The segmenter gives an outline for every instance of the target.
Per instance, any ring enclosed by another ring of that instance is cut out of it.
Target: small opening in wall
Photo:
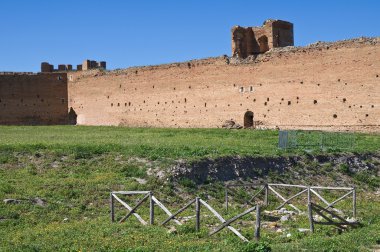
[[[187,87],[190,89],[191,89],[191,86]]]
[[[205,102],[204,107],[207,107],[207,103],[206,104]]]
[[[138,74],[138,71],[136,69],[135,74]]]
[[[288,101],[288,105],[291,105],[291,101]]]
[[[131,106],[131,102],[128,102],[128,105]]]
[[[239,90],[240,93],[243,93],[244,91],[244,87],[240,87]]]
[[[58,80],[62,80],[62,76],[58,76],[57,78]]]
[[[319,82],[317,85],[318,86],[320,86]]]
[[[360,108],[362,108],[362,105],[360,105]]]
[[[154,89],[155,87],[153,84],[152,88]]]
[[[267,99],[268,103],[269,101],[269,96]]]
[[[313,100],[315,101],[312,103],[317,104],[317,100]]]
[[[284,98],[282,98],[281,101],[284,101]]]
[[[144,103],[146,103],[145,99],[143,102]]]
[[[374,105],[371,105],[371,108],[374,108]],[[1,103],[1,99],[0,101]]]
[[[301,81],[300,84],[303,84],[305,82]]]
[[[299,97],[297,95],[296,99],[299,100]]]
[[[337,114],[335,114],[334,113],[333,118],[337,118]]]
[[[228,107],[230,107],[230,104],[228,104]]]
[[[107,99],[109,99],[109,96],[107,96]]]
[[[338,79],[338,82],[342,81],[340,80],[342,79]]]
[[[253,99],[253,102],[256,102],[256,99]]]
[[[377,74],[376,77],[377,78],[380,76]]]
[[[234,87],[236,87],[236,84],[233,84]]]
[[[370,114],[366,114],[366,117],[370,116],[368,115]]]
[[[351,105],[348,107],[351,108]]]
[[[117,106],[120,107],[120,103],[117,103]]]
[[[252,86],[250,86],[250,92],[253,92],[254,91],[254,87]]]
[[[346,98],[343,98],[342,102],[343,101],[344,104],[346,102]]]
[[[120,84],[119,87],[120,88],[123,86]]]
[[[185,97],[184,100],[185,104],[187,101],[187,99]]]
[[[175,86],[173,89],[174,90],[176,90]]]
[[[188,63],[187,65],[190,70],[191,68],[191,63]]]
[[[127,104],[127,103],[124,104],[126,108]]]
[[[264,102],[264,106],[267,106],[267,102]]]
[[[111,103],[111,107],[113,107],[113,103]]]

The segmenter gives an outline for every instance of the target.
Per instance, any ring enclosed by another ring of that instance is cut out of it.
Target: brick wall
[[[78,116],[77,123],[83,125],[118,125],[148,127],[220,127],[225,120],[232,119],[244,126],[244,114],[248,111],[253,111],[255,123],[264,128],[344,130],[371,131],[380,132],[380,42],[378,38],[374,43],[359,40],[320,45],[304,48],[280,49],[260,55],[250,61],[232,59],[224,57],[200,60],[181,63],[128,69],[119,71],[106,72],[94,70],[69,74],[69,104]]]
[[[0,124],[11,125],[36,125],[67,124],[68,103],[67,82],[67,73],[47,74],[20,74],[16,73],[10,74],[0,74]]]

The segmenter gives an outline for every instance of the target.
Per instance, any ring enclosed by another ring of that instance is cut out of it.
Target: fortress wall
[[[242,126],[245,112],[252,111],[257,124],[264,128],[344,130],[371,131],[380,131],[380,44],[353,43],[341,46],[337,44],[313,48],[300,48],[292,50],[281,50],[265,53],[252,60],[238,63],[225,57],[150,67],[136,68],[110,72],[94,71],[70,73],[69,90],[69,107],[73,108],[78,116],[78,125],[120,125],[146,127],[220,127],[225,120],[233,119]]]
[[[16,73],[12,74],[0,74],[0,124],[11,125],[30,125],[63,124],[67,124],[67,108],[68,104],[67,81],[67,73],[47,74],[21,74]]]

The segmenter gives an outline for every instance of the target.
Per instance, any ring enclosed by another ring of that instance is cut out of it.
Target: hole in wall
[[[366,117],[370,116],[368,115],[370,114],[366,114]]]
[[[301,81],[300,84],[303,84],[305,82]]]
[[[204,107],[207,107],[207,103],[206,104],[205,102]]]
[[[288,105],[291,105],[291,101],[288,101]]]
[[[343,98],[342,102],[343,101],[344,104],[346,102],[346,98]]]
[[[117,106],[120,107],[120,103],[117,103]]]
[[[374,105],[371,105],[371,108],[374,108]]]
[[[269,101],[269,96],[267,99],[268,103]]]
[[[317,100],[314,100],[313,103],[316,104],[317,104]]]
[[[338,82],[342,81],[340,80],[342,79],[338,79]]]
[[[111,107],[113,107],[113,103],[111,103]]]
[[[185,97],[184,100],[185,104],[187,101],[187,99]]]
[[[264,106],[267,106],[267,102],[264,102]]]
[[[335,114],[334,113],[333,118],[337,118],[337,114]]]
[[[253,102],[256,102],[256,99],[253,99]]]
[[[246,113],[245,111],[244,118],[244,128],[250,128],[254,126],[254,115],[252,111],[247,111]]]

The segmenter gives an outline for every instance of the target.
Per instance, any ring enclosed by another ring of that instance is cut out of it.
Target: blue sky
[[[304,45],[318,41],[332,41],[362,36],[380,36],[380,1],[374,0],[334,0],[307,1],[295,0],[273,0],[269,1],[241,0],[189,0],[185,1],[175,0],[138,0],[133,1],[121,0],[0,0],[0,11],[1,34],[0,39],[0,71],[39,71],[41,61],[47,61],[53,64],[79,64],[85,59],[106,60],[109,69],[122,68],[133,66],[176,62],[225,54],[230,55],[230,30],[233,25],[250,26],[261,25],[265,19],[269,18],[286,20],[294,23],[296,45]]]

